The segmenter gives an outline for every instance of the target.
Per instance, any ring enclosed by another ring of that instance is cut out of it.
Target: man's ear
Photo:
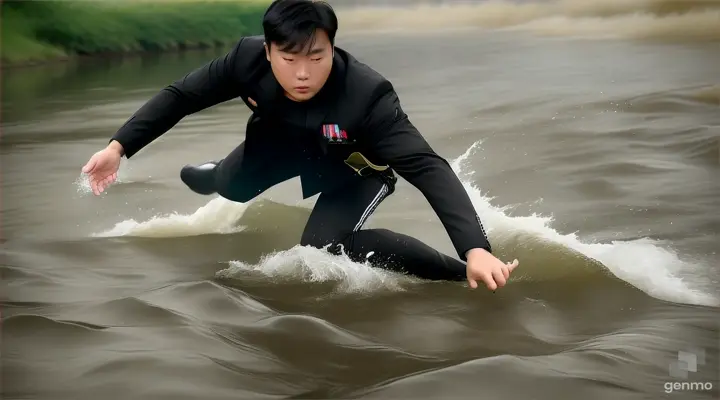
[[[265,50],[266,54],[266,58],[269,62],[270,60],[270,50],[266,42],[263,42],[263,43]]]

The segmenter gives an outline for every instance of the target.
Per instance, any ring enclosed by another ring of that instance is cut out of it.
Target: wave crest
[[[655,298],[675,302],[708,305],[720,304],[715,296],[693,288],[681,276],[688,271],[705,267],[682,259],[663,242],[647,238],[606,243],[582,242],[575,233],[561,233],[552,227],[553,217],[534,214],[527,216],[512,216],[507,213],[509,206],[501,207],[491,204],[492,199],[484,195],[479,188],[463,177],[473,171],[463,171],[463,164],[481,147],[478,141],[450,164],[460,178],[477,212],[482,220],[499,257],[519,258],[520,265],[510,280],[544,281],[572,279],[576,283],[606,279],[624,281]],[[292,281],[337,283],[335,292],[371,292],[386,290],[404,290],[405,286],[419,280],[352,261],[346,255],[336,256],[322,250],[298,245],[291,248],[265,255],[259,262],[252,264],[241,261],[229,261],[229,267],[218,272],[217,278],[238,278],[247,279],[254,274],[272,278]],[[191,215],[172,215],[154,218],[146,222],[124,221],[99,236],[177,237],[210,233],[229,233],[246,226],[255,229],[275,225],[274,216],[283,204],[265,203],[261,212],[263,219],[243,218],[246,209],[251,203],[234,203],[217,197]],[[299,211],[303,207],[289,207]]]

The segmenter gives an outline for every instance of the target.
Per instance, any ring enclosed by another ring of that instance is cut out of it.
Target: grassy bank
[[[161,51],[229,45],[243,35],[261,33],[261,19],[269,1],[260,0],[210,1],[114,1],[25,1],[2,1],[1,57],[4,66],[23,65],[84,55],[119,54],[152,51]]]

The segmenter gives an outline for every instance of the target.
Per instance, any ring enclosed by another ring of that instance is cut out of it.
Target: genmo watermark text
[[[711,391],[713,388],[713,384],[710,382],[664,382],[664,389],[665,393],[670,393],[680,391]]]

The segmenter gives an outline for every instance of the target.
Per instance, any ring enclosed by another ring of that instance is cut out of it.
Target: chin
[[[305,101],[309,100],[315,96],[316,92],[313,91],[311,92],[304,93],[290,92],[290,96],[293,100],[300,101]]]

